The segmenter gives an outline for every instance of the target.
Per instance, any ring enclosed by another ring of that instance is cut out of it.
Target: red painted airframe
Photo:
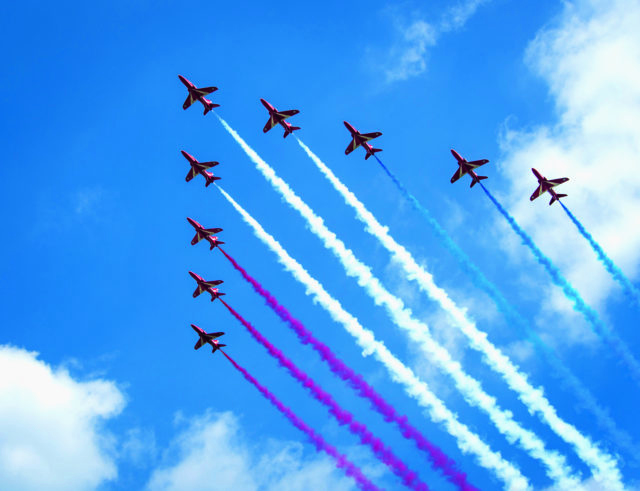
[[[299,113],[299,110],[278,111],[269,103],[263,99],[259,99],[263,105],[269,112],[269,119],[263,129],[264,134],[267,132],[278,124],[279,124],[285,129],[283,136],[285,138],[294,131],[300,129],[300,127],[293,126],[284,120]]]
[[[181,75],[178,75],[179,79],[188,89],[188,95],[183,105],[183,109],[185,110],[189,107],[196,101],[200,101],[204,107],[204,116],[213,109],[221,105],[216,104],[205,98],[205,96],[217,90],[217,87],[210,87],[198,88],[191,82]]]
[[[459,167],[455,174],[451,177],[451,183],[455,182],[467,173],[472,179],[470,187],[472,187],[481,180],[487,179],[487,176],[479,176],[475,173],[474,169],[483,165],[490,161],[486,159],[478,160],[469,162],[458,154],[454,149],[451,149],[451,153],[456,159]]]
[[[214,174],[205,170],[220,164],[216,161],[204,162],[200,162],[188,153],[183,150],[181,150],[182,155],[189,161],[191,168],[185,179],[188,182],[193,179],[196,175],[200,174],[205,178],[206,182],[205,187],[207,187],[213,182],[222,178],[212,175]]]
[[[553,188],[558,185],[568,181],[570,178],[547,179],[543,176],[534,168],[532,168],[532,172],[538,180],[539,185],[538,186],[531,196],[530,198],[531,202],[543,194],[543,193],[548,191],[552,195],[549,205],[553,204],[556,201],[563,197],[567,197],[567,194],[557,194]]]
[[[224,344],[220,344],[215,338],[219,337],[225,334],[224,332],[219,332],[207,333],[199,327],[193,324],[190,325],[199,336],[198,340],[194,347],[195,351],[196,350],[209,343],[212,347],[212,353],[221,348],[227,346]]]
[[[382,149],[374,148],[370,145],[367,142],[382,135],[381,132],[366,133],[362,134],[346,121],[343,121],[344,124],[351,134],[352,139],[345,151],[346,156],[360,146],[362,146],[366,151],[365,161],[375,153],[382,151]]]
[[[194,299],[195,298],[204,292],[209,292],[211,295],[211,299],[212,303],[216,298],[226,294],[218,291],[218,289],[213,287],[223,283],[223,280],[219,280],[207,281],[195,273],[189,270],[189,273],[193,279],[199,284],[193,294]]]
[[[191,245],[197,244],[200,240],[205,239],[210,243],[210,251],[215,247],[225,243],[219,240],[218,240],[217,236],[213,236],[213,234],[217,234],[223,230],[222,228],[214,228],[206,229],[196,221],[188,217],[187,218],[188,222],[195,228],[196,234],[192,240]]]

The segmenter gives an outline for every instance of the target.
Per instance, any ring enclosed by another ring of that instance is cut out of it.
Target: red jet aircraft
[[[530,198],[531,202],[537,198],[547,191],[552,195],[549,205],[563,197],[567,197],[567,194],[557,194],[553,188],[558,185],[568,181],[570,178],[547,179],[543,176],[534,168],[531,170],[538,180],[539,185]]]
[[[183,105],[183,109],[185,110],[189,107],[196,101],[200,101],[204,107],[204,116],[213,109],[220,106],[219,104],[215,104],[205,98],[205,96],[217,90],[217,87],[212,87],[198,88],[183,76],[179,75],[178,76],[180,80],[187,88],[189,93]]]
[[[279,123],[285,130],[283,137],[285,138],[294,131],[300,129],[300,127],[293,126],[284,120],[299,113],[299,110],[278,111],[264,99],[259,99],[263,105],[269,112],[269,119],[262,131],[265,133],[274,127]]]
[[[193,294],[194,299],[195,298],[204,292],[209,292],[211,295],[211,299],[212,303],[216,298],[226,294],[218,291],[218,289],[213,287],[223,283],[223,280],[206,281],[201,277],[189,270],[189,273],[193,279],[199,284]]]
[[[459,168],[450,180],[452,184],[466,174],[469,174],[472,179],[470,187],[472,187],[481,180],[487,179],[487,176],[479,176],[475,173],[474,169],[483,165],[490,161],[486,159],[478,160],[469,162],[458,154],[454,149],[451,149],[452,155],[456,158]]]
[[[362,145],[366,152],[365,160],[377,152],[382,151],[382,149],[374,148],[370,145],[367,142],[382,135],[381,132],[366,133],[362,134],[346,121],[344,121],[344,124],[351,134],[352,139],[345,151],[345,154],[348,155],[357,148]]]
[[[195,351],[207,344],[210,344],[213,348],[212,353],[221,348],[226,346],[225,344],[221,344],[214,338],[220,337],[226,333],[222,332],[206,333],[204,330],[193,324],[190,325],[199,336],[198,340],[194,347]]]
[[[225,243],[218,240],[217,236],[212,235],[218,233],[224,229],[220,228],[214,228],[206,229],[196,221],[188,217],[187,218],[188,222],[195,228],[196,234],[192,240],[191,245],[197,244],[200,240],[205,239],[210,243],[210,251],[215,247]]]
[[[204,162],[199,162],[192,156],[188,153],[181,149],[181,152],[185,158],[189,161],[191,168],[185,179],[188,182],[193,179],[196,175],[201,174],[205,178],[206,182],[205,187],[207,187],[213,182],[222,178],[212,175],[214,174],[205,170],[220,164],[216,161]]]

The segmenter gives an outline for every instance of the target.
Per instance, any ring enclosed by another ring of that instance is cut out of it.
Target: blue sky
[[[0,6],[0,35],[4,44],[2,143],[5,163],[0,169],[0,200],[5,234],[0,271],[4,291],[0,308],[5,354],[28,356],[14,367],[54,367],[50,385],[8,367],[15,392],[0,389],[0,408],[5,420],[26,409],[12,403],[16,394],[58,394],[57,382],[75,393],[90,415],[67,415],[91,424],[76,425],[47,416],[30,402],[29,412],[45,432],[56,426],[61,448],[86,439],[97,454],[73,450],[101,468],[91,479],[82,476],[71,486],[80,489],[197,489],[176,470],[189,468],[203,490],[223,487],[297,489],[320,480],[347,489],[352,485],[220,356],[194,350],[193,322],[208,330],[224,330],[228,352],[383,488],[398,489],[402,485],[255,343],[220,303],[191,297],[195,284],[186,271],[225,281],[226,300],[378,435],[434,489],[452,489],[417,450],[332,374],[271,312],[217,250],[188,245],[194,233],[184,217],[191,216],[207,227],[222,227],[226,250],[309,328],[457,462],[477,487],[495,490],[501,483],[457,448],[453,437],[432,423],[372,357],[364,358],[350,336],[310,299],[214,188],[197,178],[188,184],[181,148],[202,160],[217,160],[221,186],[252,214],[340,302],[422,378],[460,419],[524,473],[537,490],[552,485],[539,463],[505,440],[481,412],[472,407],[372,301],[256,170],[253,164],[212,115],[203,116],[200,105],[183,112],[184,90],[177,73],[200,85],[216,85],[217,112],[271,165],[392,292],[401,297],[484,388],[588,481],[589,470],[569,447],[527,410],[454,329],[438,306],[415,288],[291,138],[283,140],[279,129],[262,134],[267,114],[258,99],[264,98],[280,109],[300,109],[292,122],[303,129],[297,134],[359,198],[505,353],[543,390],[561,416],[618,457],[625,484],[632,488],[640,477],[638,464],[595,426],[591,414],[576,407],[576,401],[463,272],[417,213],[406,203],[373,159],[364,161],[361,149],[345,157],[348,134],[341,122],[346,119],[363,132],[380,131],[381,158],[550,345],[632,439],[640,439],[634,411],[640,396],[626,369],[590,331],[503,222],[483,193],[463,180],[449,185],[455,166],[450,147],[469,159],[489,158],[485,181],[603,318],[638,354],[637,310],[611,280],[559,207],[528,199],[536,184],[528,168],[535,166],[549,177],[570,176],[565,202],[635,284],[640,273],[638,219],[640,182],[632,172],[638,148],[640,65],[633,22],[640,14],[634,2],[519,2],[496,0],[456,4],[478,7],[456,25],[450,2],[280,4],[276,7],[259,2],[188,8],[176,2],[118,2],[107,5],[27,3]],[[46,460],[51,456],[40,440],[21,439],[18,425],[0,425],[8,455],[22,444]],[[1,463],[9,487],[31,489],[37,487],[7,456]],[[252,475],[248,482],[238,481],[242,468]]]

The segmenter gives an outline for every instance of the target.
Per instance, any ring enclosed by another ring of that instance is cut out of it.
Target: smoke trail
[[[446,431],[455,438],[458,448],[464,453],[470,453],[474,455],[477,463],[484,468],[491,471],[505,484],[505,488],[510,491],[522,491],[530,489],[528,481],[513,464],[505,460],[499,453],[494,451],[476,434],[471,432],[430,390],[427,384],[416,376],[413,371],[394,356],[382,342],[376,340],[373,332],[363,327],[356,318],[344,310],[339,301],[329,295],[322,285],[305,270],[298,262],[294,260],[280,244],[222,188],[218,187],[219,191],[236,210],[253,230],[254,234],[278,257],[278,261],[306,288],[306,294],[309,295],[329,313],[333,320],[341,324],[353,337],[363,351],[363,356],[374,355],[376,359],[384,365],[393,381],[402,384],[407,395],[415,399],[419,405],[427,410],[427,414],[434,423],[443,425]]]
[[[255,339],[266,348],[271,356],[277,359],[280,365],[288,370],[294,378],[300,382],[311,394],[317,401],[326,406],[340,425],[347,425],[349,431],[359,438],[362,443],[369,446],[378,459],[390,468],[393,473],[401,478],[406,486],[419,491],[428,491],[428,486],[420,480],[417,474],[409,469],[381,440],[373,435],[364,424],[356,421],[351,413],[341,408],[331,395],[322,389],[315,381],[299,368],[259,332],[224,300],[220,299],[230,312],[249,332]]]
[[[357,278],[358,282],[372,298],[376,304],[382,304],[396,325],[407,331],[412,341],[422,348],[431,360],[452,377],[458,390],[462,393],[466,400],[486,413],[499,431],[511,442],[515,442],[531,456],[541,461],[545,467],[547,475],[560,486],[566,489],[575,489],[579,481],[572,476],[565,458],[556,452],[547,450],[539,437],[531,431],[525,429],[513,419],[513,414],[500,408],[496,400],[485,392],[478,381],[465,373],[460,364],[452,359],[447,351],[432,338],[426,325],[413,317],[411,311],[404,307],[403,301],[388,292],[381,284],[368,267],[361,263],[337,236],[324,225],[323,220],[310,209],[257,153],[219,116],[217,117],[223,125],[250,158],[276,191],[306,220],[311,230],[340,261],[348,275]]]
[[[580,222],[562,202],[559,199],[558,201],[566,213],[597,254],[598,258],[603,264],[608,272],[613,276],[615,280],[619,282],[623,288],[626,294],[631,300],[640,305],[640,293],[631,282],[624,274],[620,268],[609,258],[601,247],[593,238]]]
[[[346,474],[355,480],[359,488],[366,490],[377,491],[381,491],[376,486],[365,477],[360,469],[348,460],[345,456],[341,454],[332,446],[328,444],[325,440],[281,402],[242,367],[235,362],[228,354],[220,350],[236,369],[241,372],[245,379],[250,382],[295,426],[306,434],[317,449],[326,453],[335,459],[337,468],[344,469]]]
[[[557,434],[574,448],[579,456],[591,469],[595,477],[602,482],[609,482],[621,486],[621,477],[615,459],[600,450],[592,441],[559,417],[555,409],[546,398],[541,390],[533,387],[510,359],[488,340],[486,334],[478,329],[473,321],[468,318],[464,310],[459,308],[443,289],[437,286],[432,275],[419,266],[409,252],[389,235],[387,227],[383,227],[357,198],[301,140],[297,139],[299,144],[323,174],[343,197],[346,203],[356,211],[357,218],[365,224],[365,229],[377,239],[392,255],[393,259],[403,267],[409,278],[417,282],[421,290],[440,305],[452,318],[455,324],[467,337],[472,348],[482,353],[484,361],[503,378],[531,413],[535,413]],[[504,434],[527,440],[520,444],[543,461],[548,467],[549,476],[568,483],[570,470],[559,456],[543,453],[542,442],[522,430]],[[404,309],[400,301],[394,298],[377,283],[370,279],[370,295],[381,300],[394,319],[404,322],[410,331],[419,329],[421,324],[411,318],[410,312],[397,312]],[[442,365],[459,385],[470,378],[447,360]],[[497,405],[484,405],[494,421],[508,424]],[[427,336],[423,336],[426,342],[423,346],[430,355],[442,349],[433,341],[426,341]],[[470,396],[479,398],[483,396],[479,383]]]
[[[583,315],[594,332],[609,343],[616,354],[625,362],[636,382],[640,385],[640,366],[622,340],[607,328],[594,310],[586,304],[574,287],[563,277],[559,269],[547,258],[515,220],[502,206],[492,194],[488,191],[484,185],[480,182],[481,187],[500,212],[506,219],[513,229],[520,237],[523,243],[528,246],[540,264],[544,266],[555,284],[561,288],[567,298],[572,301],[574,309]]]
[[[601,429],[607,432],[619,447],[626,449],[628,453],[636,459],[640,453],[640,449],[634,443],[629,435],[619,429],[606,410],[601,407],[587,387],[570,371],[549,345],[545,343],[501,293],[498,289],[478,268],[453,240],[430,213],[383,163],[374,153],[374,157],[388,176],[396,186],[400,192],[423,217],[431,227],[444,246],[457,260],[462,270],[470,276],[474,285],[483,290],[495,303],[499,311],[505,315],[509,321],[518,327],[527,341],[531,343],[555,370],[554,375],[571,388],[584,408],[593,413]],[[315,161],[311,151],[302,146],[310,157]]]
[[[323,360],[327,362],[332,372],[346,382],[363,397],[370,401],[373,408],[383,416],[385,420],[395,422],[405,438],[414,440],[419,449],[426,451],[434,468],[440,470],[447,478],[451,482],[464,491],[478,491],[475,487],[468,483],[465,474],[457,469],[456,463],[425,437],[413,426],[409,423],[406,416],[402,416],[358,374],[335,355],[330,348],[315,338],[311,332],[283,306],[279,304],[275,297],[267,290],[243,268],[225,251],[219,246],[220,250],[233,266],[254,289],[258,293],[264,298],[268,306],[286,323],[292,328],[303,344],[310,344]]]

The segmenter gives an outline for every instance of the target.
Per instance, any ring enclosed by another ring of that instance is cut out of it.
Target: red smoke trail
[[[390,448],[386,447],[383,442],[369,431],[365,424],[358,422],[351,413],[341,408],[338,403],[311,378],[305,372],[301,370],[277,348],[272,344],[235,310],[224,301],[220,299],[234,317],[239,320],[252,336],[268,350],[270,355],[277,359],[280,365],[289,370],[292,376],[311,392],[312,396],[321,403],[329,408],[329,412],[335,417],[339,424],[346,425],[353,434],[359,437],[361,442],[369,446],[374,453],[391,471],[402,479],[404,484],[412,489],[419,491],[428,491],[428,486],[420,480],[417,474],[409,469],[401,460],[394,455]]]
[[[344,469],[345,473],[356,481],[359,488],[366,490],[377,491],[381,491],[364,476],[359,468],[349,461],[332,446],[327,443],[324,439],[298,417],[287,407],[281,402],[242,367],[235,362],[231,357],[222,350],[220,350],[223,354],[244,377],[250,382],[282,413],[290,420],[292,424],[305,433],[310,439],[315,446],[317,450],[325,452],[336,460],[336,464],[338,468]]]
[[[401,415],[358,374],[335,355],[330,348],[315,338],[309,330],[298,320],[293,317],[284,306],[280,305],[272,294],[265,289],[238,264],[232,257],[219,247],[220,250],[242,276],[266,301],[267,305],[273,309],[279,317],[293,329],[303,344],[310,344],[318,353],[322,359],[328,363],[331,371],[343,380],[348,382],[361,396],[366,398],[372,403],[372,407],[383,416],[386,421],[391,421],[397,424],[405,438],[413,440],[419,449],[426,451],[434,468],[442,472],[449,481],[465,491],[478,491],[475,487],[467,482],[466,474],[458,470],[456,463],[434,444],[422,435],[420,431],[410,424],[406,416]]]

